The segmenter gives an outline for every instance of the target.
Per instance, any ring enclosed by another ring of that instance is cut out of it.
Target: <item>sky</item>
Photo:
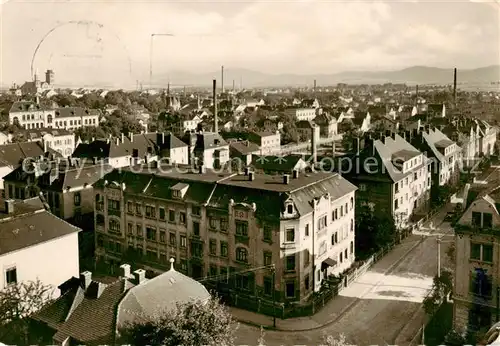
[[[116,82],[147,79],[151,65],[155,75],[179,70],[199,73],[217,71],[222,64],[228,69],[242,68],[267,73],[290,73],[303,74],[332,73],[355,70],[392,70],[418,65],[441,67],[476,68],[499,63],[500,4],[481,0],[429,1],[410,0],[374,1],[299,0],[199,1],[66,0],[62,1],[30,0],[2,0],[0,9],[0,84],[5,85],[31,80],[31,62],[40,75],[48,68],[55,70],[56,83]],[[175,36],[156,35],[151,40],[151,34],[170,34]]]

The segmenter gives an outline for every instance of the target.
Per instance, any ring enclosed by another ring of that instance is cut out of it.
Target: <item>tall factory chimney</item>
[[[457,90],[457,68],[454,68],[454,76],[453,93],[453,98],[455,106],[456,106]]]
[[[233,78],[232,89],[234,95],[235,89],[235,81]]]
[[[313,125],[311,128],[311,151],[312,161],[313,165],[316,165],[317,161],[317,147],[316,128],[317,124],[313,124]]]
[[[221,66],[221,90],[223,94],[224,92],[224,66]]]
[[[167,87],[166,103],[166,107],[169,108],[171,106],[170,89],[170,82],[168,82]]]
[[[218,118],[217,99],[217,94],[216,85],[216,81],[214,78],[213,83],[213,95],[214,113],[214,130],[217,134],[218,132]]]
[[[317,82],[315,78],[314,80],[314,86],[313,91],[316,92]]]
[[[418,83],[416,86],[416,91],[415,104],[419,103],[418,102],[419,92],[418,87]]]

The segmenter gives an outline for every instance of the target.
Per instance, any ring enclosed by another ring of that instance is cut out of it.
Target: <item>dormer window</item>
[[[289,214],[293,214],[293,206],[292,204],[288,204],[287,207],[287,213]]]

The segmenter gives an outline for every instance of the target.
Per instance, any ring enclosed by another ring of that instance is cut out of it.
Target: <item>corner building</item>
[[[303,174],[296,171],[291,175],[266,175],[248,171],[244,174],[217,173],[207,170],[181,172],[179,167],[166,173],[155,172],[139,173],[125,170],[111,172],[95,184],[96,216],[96,253],[98,267],[117,272],[120,263],[132,261],[146,270],[150,277],[169,269],[168,259],[172,257],[180,264],[179,270],[196,279],[210,278],[229,287],[232,291],[251,297],[270,298],[272,290],[271,265],[275,264],[275,297],[277,301],[301,301],[320,288],[323,280],[330,274],[338,274],[351,266],[355,259],[354,244],[354,201],[356,187],[337,174],[316,172]]]

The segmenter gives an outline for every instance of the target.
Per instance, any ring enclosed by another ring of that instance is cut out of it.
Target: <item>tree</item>
[[[140,322],[127,325],[121,332],[122,338],[121,342],[137,345],[164,345],[168,346],[187,345],[217,345],[230,346],[234,345],[236,327],[232,317],[227,308],[222,305],[217,298],[210,298],[207,302],[195,301],[184,303],[178,303],[176,307],[172,310],[167,311],[154,319],[149,319],[145,322]]]
[[[51,301],[53,292],[53,287],[49,285],[45,285],[38,279],[35,281],[25,281],[15,284],[7,286],[5,289],[0,291],[0,324],[0,339],[6,342],[26,343],[28,335],[28,317],[43,307]]]
[[[357,253],[360,258],[368,257],[375,253],[382,248],[390,244],[396,239],[397,231],[394,220],[389,213],[376,207],[372,207],[368,204],[363,206],[359,206],[356,215],[356,235],[355,240]]]
[[[436,275],[433,280],[433,285],[430,294],[423,300],[424,309],[427,314],[431,316],[435,314],[441,304],[446,301],[447,297],[453,288],[453,279],[452,272],[446,269],[442,269],[439,277]]]

